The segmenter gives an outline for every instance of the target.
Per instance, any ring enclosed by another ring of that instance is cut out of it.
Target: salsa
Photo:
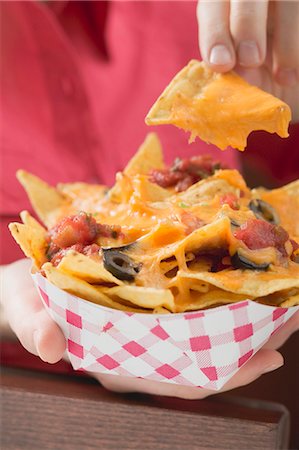
[[[68,216],[62,219],[56,226],[49,230],[49,236],[51,243],[55,245],[59,248],[64,248],[69,247],[75,244],[82,244],[87,245],[95,241],[98,234],[98,224],[92,216],[82,212],[72,216]]]
[[[84,246],[83,244],[76,244],[66,248],[58,250],[58,251],[53,253],[51,258],[50,258],[53,265],[56,266],[60,263],[61,260],[66,254],[69,250],[73,250],[83,254],[94,258],[98,256],[99,254],[100,246],[94,243],[93,244]]]
[[[289,240],[289,236],[286,230],[280,226],[274,225],[266,221],[258,219],[250,219],[241,226],[238,230],[234,232],[234,236],[238,239],[244,242],[247,247],[252,250],[260,249],[268,247],[273,247],[280,251],[285,257],[286,255],[285,243]]]
[[[71,249],[89,256],[98,254],[100,247],[96,242],[100,237],[103,237],[117,239],[121,234],[121,227],[110,225],[97,223],[93,216],[84,212],[80,212],[79,214],[65,217],[55,226],[48,231],[48,248],[47,255],[49,260],[55,265],[57,265],[65,254],[67,250]]]
[[[220,169],[221,167],[220,163],[213,160],[212,155],[203,155],[199,156],[195,156],[187,159],[176,158],[171,167],[163,169],[155,169],[150,172],[150,181],[157,184],[163,188],[174,187],[176,192],[180,192],[185,190],[202,179],[206,178],[214,174],[216,170]]]

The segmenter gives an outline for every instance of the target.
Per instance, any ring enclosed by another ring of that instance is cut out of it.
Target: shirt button
[[[71,97],[73,96],[75,92],[75,88],[74,84],[70,78],[66,76],[65,76],[61,78],[61,89],[63,93],[66,97]]]

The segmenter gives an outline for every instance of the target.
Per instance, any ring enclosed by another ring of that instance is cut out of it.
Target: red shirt
[[[48,3],[22,2],[1,2],[2,30],[1,48],[2,66],[1,95],[2,112],[1,129],[1,208],[2,264],[23,256],[7,230],[7,224],[18,217],[19,211],[30,207],[24,191],[15,179],[15,171],[20,168],[30,171],[50,183],[79,181],[104,183],[109,185],[113,183],[115,172],[123,168],[150,130],[144,123],[144,117],[155,100],[177,71],[193,58],[199,58],[197,39],[196,1],[87,2],[56,2]],[[230,150],[223,153],[214,147],[198,140],[189,146],[186,133],[171,126],[165,126],[155,129],[161,138],[168,163],[176,156],[187,157],[196,154],[210,152],[233,168],[237,163],[237,151]],[[259,146],[268,151],[267,141],[278,147],[275,152],[269,150],[270,159],[277,163],[280,181],[286,181],[298,177],[298,152],[293,153],[293,160],[286,170],[279,150],[282,145],[285,154],[291,155],[290,148],[298,147],[298,128],[293,130],[291,139],[286,140],[263,134],[258,137]],[[249,140],[249,147],[253,147],[257,139],[252,135]]]

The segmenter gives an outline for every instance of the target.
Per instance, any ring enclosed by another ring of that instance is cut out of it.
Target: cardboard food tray
[[[242,367],[299,308],[299,305],[289,308],[271,307],[248,300],[200,311],[175,314],[145,314],[119,311],[98,305],[69,294],[53,285],[38,272],[33,278],[43,302],[52,318],[61,328],[67,341],[68,354],[73,368],[94,372],[132,377],[209,389],[217,391]]]

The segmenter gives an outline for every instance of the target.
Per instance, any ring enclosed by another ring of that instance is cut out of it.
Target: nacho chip
[[[79,182],[75,183],[64,183],[66,184],[59,183],[56,189],[64,198],[70,202],[63,206],[68,208],[68,212],[67,210],[64,211],[64,215],[69,214],[74,214],[79,211],[84,211],[88,213],[93,213],[98,204],[105,198],[108,192],[108,188],[103,185],[83,183],[84,182]]]
[[[107,188],[105,185],[91,184],[86,183],[82,182],[77,182],[73,183],[58,183],[57,188],[58,192],[62,194],[64,197],[68,197],[74,201],[80,199],[86,199],[89,201],[92,199],[98,199],[103,197],[107,192]]]
[[[223,150],[229,146],[242,150],[246,147],[247,137],[253,130],[263,130],[277,134],[282,137],[288,137],[288,125],[291,119],[291,111],[288,105],[280,100],[256,87],[249,84],[234,72],[222,74],[213,72],[202,62],[191,60],[174,78],[158,99],[149,112],[145,120],[147,125],[172,124],[191,133],[190,142],[194,140],[196,136],[209,143],[214,144]]]
[[[243,270],[239,269],[231,270],[223,270],[215,273],[205,272],[192,273],[185,271],[179,271],[176,277],[187,278],[191,278],[209,283],[212,285],[229,292],[247,295],[253,298],[263,297],[272,293],[281,291],[285,289],[298,288],[299,286],[299,265],[295,263],[290,263],[291,267],[287,269],[282,267],[278,269],[270,271]]]
[[[111,297],[116,296],[128,301],[135,305],[145,308],[150,309],[154,309],[158,307],[164,307],[171,311],[175,310],[174,300],[171,291],[166,289],[158,289],[146,287],[124,285],[105,289],[105,293]]]
[[[112,202],[117,203],[128,203],[133,193],[133,190],[132,181],[129,176],[128,176],[123,172],[118,172],[116,175],[116,181],[114,186],[109,190],[108,195],[109,198]]]
[[[205,293],[201,293],[200,295],[195,295],[191,296],[191,302],[181,304],[177,307],[178,313],[180,310],[185,311],[191,311],[218,306],[221,305],[234,303],[242,301],[248,299],[248,296],[240,294],[236,294],[231,292],[227,292],[220,289],[214,288]]]
[[[236,187],[226,180],[219,177],[219,176],[216,175],[200,181],[181,193],[176,194],[176,201],[185,203],[189,205],[194,205],[198,203],[206,202],[211,200],[218,194],[224,195],[229,192],[236,194],[241,190],[237,187]],[[235,178],[236,171],[230,170],[232,171],[224,171],[226,172],[230,172],[231,176],[231,180]]]
[[[167,308],[162,307],[158,307],[153,310],[153,314],[169,314],[169,310],[165,309]]]
[[[160,269],[162,273],[162,274],[166,275],[173,271],[174,269],[178,270],[178,264],[177,260],[174,256],[169,258],[168,258],[161,261],[160,264]],[[189,252],[189,253],[185,255],[185,258],[186,262],[189,262],[194,260],[195,256],[193,253]]]
[[[69,250],[66,254],[61,260],[57,267],[60,270],[64,272],[69,274],[93,284],[110,283],[117,285],[121,285],[124,283],[115,277],[109,272],[105,269],[103,263],[95,260],[81,253],[79,253],[73,250]]]
[[[23,224],[17,223],[13,223],[9,224],[9,229],[12,235],[16,241],[20,246],[22,250],[27,257],[32,259],[35,269],[40,269],[43,263],[47,261],[46,253],[48,245],[46,238],[46,229],[41,226],[27,211],[23,211],[20,215],[23,222]]]
[[[231,226],[230,221],[226,216],[217,220],[212,223],[197,229],[183,239],[160,250],[160,257],[164,259],[174,255],[180,263],[181,257],[183,261],[182,268],[186,263],[186,255],[190,252],[197,253],[219,248],[220,248],[226,245],[228,241],[228,236],[231,232]]]
[[[137,152],[129,162],[124,171],[127,176],[142,175],[146,175],[150,170],[155,169],[160,169],[164,167],[162,148],[160,141],[156,133],[151,132],[147,135],[144,141],[139,148]]]
[[[260,297],[256,299],[257,302],[263,304],[271,306],[279,307],[286,302],[290,301],[290,306],[296,305],[295,304],[295,303],[292,305],[291,303],[296,301],[298,297],[299,293],[299,289],[297,288],[292,288],[288,289],[288,288],[283,290],[269,294],[270,295]]]
[[[17,177],[24,188],[36,213],[42,222],[48,227],[54,226],[57,220],[57,215],[60,215],[60,211],[65,205],[66,201],[63,195],[58,192],[56,188],[50,186],[45,182],[36,176],[29,173],[23,170],[19,170],[17,173]]]
[[[299,238],[299,179],[281,188],[276,189],[268,191],[262,190],[255,190],[259,194],[258,197],[265,201],[274,207],[278,214],[282,225],[288,232],[291,236],[295,238]],[[292,212],[290,215],[290,210]]]
[[[135,175],[146,175],[153,169],[160,169],[164,167],[162,148],[158,136],[154,133],[149,133],[146,137],[145,141],[143,142],[134,156],[123,171],[121,176],[117,174],[116,183],[113,188],[109,192],[109,196],[112,201],[117,202],[121,202],[124,194],[124,188],[126,187],[130,194],[132,192],[130,189],[129,184],[124,181]]]
[[[286,300],[282,302],[279,306],[281,307],[288,308],[294,306],[299,305],[299,294],[292,296]]]
[[[143,202],[161,202],[165,200],[171,196],[171,192],[169,190],[165,189],[154,183],[150,182],[146,176],[142,175],[135,175],[132,181],[132,186],[134,193],[133,192],[134,197]]]
[[[48,280],[52,283],[57,287],[68,292],[73,295],[77,296],[103,306],[115,309],[126,311],[131,311],[132,309],[114,301],[98,289],[92,285],[85,281],[81,279],[64,272],[55,267],[50,263],[45,263],[42,268],[46,275]]]

